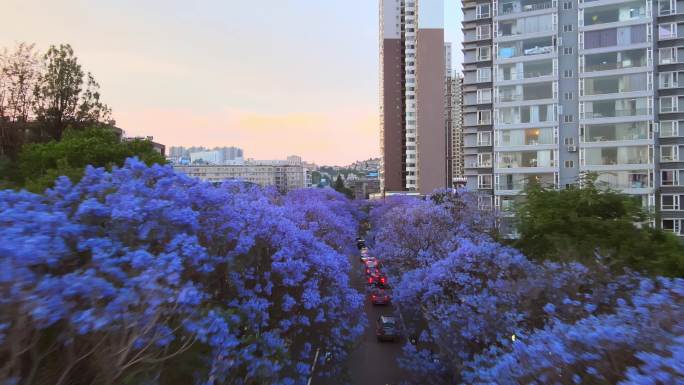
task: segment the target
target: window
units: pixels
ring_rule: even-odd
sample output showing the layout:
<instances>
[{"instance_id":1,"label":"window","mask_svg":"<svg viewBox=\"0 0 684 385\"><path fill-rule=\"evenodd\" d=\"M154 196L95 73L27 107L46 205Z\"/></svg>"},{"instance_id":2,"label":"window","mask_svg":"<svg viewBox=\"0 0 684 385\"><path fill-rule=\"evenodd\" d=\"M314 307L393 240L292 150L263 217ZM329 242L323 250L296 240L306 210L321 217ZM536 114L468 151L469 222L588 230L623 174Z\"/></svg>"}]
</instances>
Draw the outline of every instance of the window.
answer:
<instances>
[{"instance_id":1,"label":"window","mask_svg":"<svg viewBox=\"0 0 684 385\"><path fill-rule=\"evenodd\" d=\"M481 175L478 175L478 188L481 189L491 189L493 184L493 178L491 174L485 174Z\"/></svg>"},{"instance_id":2,"label":"window","mask_svg":"<svg viewBox=\"0 0 684 385\"><path fill-rule=\"evenodd\" d=\"M491 25L489 24L484 24L482 25L478 25L476 31L476 36L478 40L487 39L491 38Z\"/></svg>"},{"instance_id":3,"label":"window","mask_svg":"<svg viewBox=\"0 0 684 385\"><path fill-rule=\"evenodd\" d=\"M659 75L659 86L661 89L676 88L678 87L678 72L660 72Z\"/></svg>"},{"instance_id":4,"label":"window","mask_svg":"<svg viewBox=\"0 0 684 385\"><path fill-rule=\"evenodd\" d=\"M677 24L675 23L666 23L662 24L658 24L658 38L659 40L663 40L675 38L677 37Z\"/></svg>"},{"instance_id":5,"label":"window","mask_svg":"<svg viewBox=\"0 0 684 385\"><path fill-rule=\"evenodd\" d=\"M563 28L563 32L572 32L573 30L573 25L571 24L567 25L564 25Z\"/></svg>"},{"instance_id":6,"label":"window","mask_svg":"<svg viewBox=\"0 0 684 385\"><path fill-rule=\"evenodd\" d=\"M486 89L478 89L477 92L477 103L491 103L492 99L492 90L488 88Z\"/></svg>"},{"instance_id":7,"label":"window","mask_svg":"<svg viewBox=\"0 0 684 385\"><path fill-rule=\"evenodd\" d=\"M564 122L566 123L570 123L574 121L574 116L572 115L564 115Z\"/></svg>"},{"instance_id":8,"label":"window","mask_svg":"<svg viewBox=\"0 0 684 385\"><path fill-rule=\"evenodd\" d=\"M675 137L679 136L678 127L678 121L661 121L660 124L660 137Z\"/></svg>"},{"instance_id":9,"label":"window","mask_svg":"<svg viewBox=\"0 0 684 385\"><path fill-rule=\"evenodd\" d=\"M676 12L676 0L658 0L658 15L661 16L669 15L677 13Z\"/></svg>"},{"instance_id":10,"label":"window","mask_svg":"<svg viewBox=\"0 0 684 385\"><path fill-rule=\"evenodd\" d=\"M477 111L477 116L478 124L481 125L486 125L491 124L491 110L481 110Z\"/></svg>"},{"instance_id":11,"label":"window","mask_svg":"<svg viewBox=\"0 0 684 385\"><path fill-rule=\"evenodd\" d=\"M478 198L478 209L481 210L486 211L490 211L492 208L492 197L490 196L485 196L479 195Z\"/></svg>"},{"instance_id":12,"label":"window","mask_svg":"<svg viewBox=\"0 0 684 385\"><path fill-rule=\"evenodd\" d=\"M477 60L480 61L490 60L491 58L491 47L487 46L480 46L482 47L477 47Z\"/></svg>"},{"instance_id":13,"label":"window","mask_svg":"<svg viewBox=\"0 0 684 385\"><path fill-rule=\"evenodd\" d=\"M663 219L661 222L661 226L663 231L671 232L679 236L684 235L682 231L682 220L680 219Z\"/></svg>"},{"instance_id":14,"label":"window","mask_svg":"<svg viewBox=\"0 0 684 385\"><path fill-rule=\"evenodd\" d=\"M490 132L485 131L481 131L477 133L477 145L480 146L490 146L491 144L492 133Z\"/></svg>"},{"instance_id":15,"label":"window","mask_svg":"<svg viewBox=\"0 0 684 385\"><path fill-rule=\"evenodd\" d=\"M567 145L574 145L575 143L574 137L565 137L564 140L564 144Z\"/></svg>"},{"instance_id":16,"label":"window","mask_svg":"<svg viewBox=\"0 0 684 385\"><path fill-rule=\"evenodd\" d=\"M677 145L664 145L660 147L660 162L673 162L678 160L679 156L679 149Z\"/></svg>"},{"instance_id":17,"label":"window","mask_svg":"<svg viewBox=\"0 0 684 385\"><path fill-rule=\"evenodd\" d=\"M564 167L567 168L574 168L574 161L572 160L566 160L564 163Z\"/></svg>"},{"instance_id":18,"label":"window","mask_svg":"<svg viewBox=\"0 0 684 385\"><path fill-rule=\"evenodd\" d=\"M565 10L569 10L573 8L573 4L572 1L565 1L563 4L563 9Z\"/></svg>"},{"instance_id":19,"label":"window","mask_svg":"<svg viewBox=\"0 0 684 385\"><path fill-rule=\"evenodd\" d=\"M478 68L477 73L477 78L478 82L487 82L491 81L491 68Z\"/></svg>"},{"instance_id":20,"label":"window","mask_svg":"<svg viewBox=\"0 0 684 385\"><path fill-rule=\"evenodd\" d=\"M492 167L492 154L490 153L478 153L477 156L477 166L480 167Z\"/></svg>"},{"instance_id":21,"label":"window","mask_svg":"<svg viewBox=\"0 0 684 385\"><path fill-rule=\"evenodd\" d=\"M678 97L676 96L667 96L663 97L660 97L659 102L660 100L660 113L664 113L677 112L678 110Z\"/></svg>"},{"instance_id":22,"label":"window","mask_svg":"<svg viewBox=\"0 0 684 385\"><path fill-rule=\"evenodd\" d=\"M679 170L661 170L661 185L664 186L678 186L679 184Z\"/></svg>"},{"instance_id":23,"label":"window","mask_svg":"<svg viewBox=\"0 0 684 385\"><path fill-rule=\"evenodd\" d=\"M490 6L489 2L484 4L478 4L476 10L476 18L478 19L489 18L490 16Z\"/></svg>"},{"instance_id":24,"label":"window","mask_svg":"<svg viewBox=\"0 0 684 385\"><path fill-rule=\"evenodd\" d=\"M658 52L659 56L659 64L670 64L675 63L678 61L677 54L677 48L675 47L669 47L667 48L659 48Z\"/></svg>"},{"instance_id":25,"label":"window","mask_svg":"<svg viewBox=\"0 0 684 385\"><path fill-rule=\"evenodd\" d=\"M573 48L571 47L564 47L563 50L563 54L566 55L572 55L573 53Z\"/></svg>"},{"instance_id":26,"label":"window","mask_svg":"<svg viewBox=\"0 0 684 385\"><path fill-rule=\"evenodd\" d=\"M573 98L573 92L565 92L564 95L564 99L567 100L572 100Z\"/></svg>"},{"instance_id":27,"label":"window","mask_svg":"<svg viewBox=\"0 0 684 385\"><path fill-rule=\"evenodd\" d=\"M680 210L680 195L663 194L661 197L661 210L666 211L671 211Z\"/></svg>"},{"instance_id":28,"label":"window","mask_svg":"<svg viewBox=\"0 0 684 385\"><path fill-rule=\"evenodd\" d=\"M573 71L571 70L564 70L563 76L566 78L572 78L573 76Z\"/></svg>"}]
</instances>

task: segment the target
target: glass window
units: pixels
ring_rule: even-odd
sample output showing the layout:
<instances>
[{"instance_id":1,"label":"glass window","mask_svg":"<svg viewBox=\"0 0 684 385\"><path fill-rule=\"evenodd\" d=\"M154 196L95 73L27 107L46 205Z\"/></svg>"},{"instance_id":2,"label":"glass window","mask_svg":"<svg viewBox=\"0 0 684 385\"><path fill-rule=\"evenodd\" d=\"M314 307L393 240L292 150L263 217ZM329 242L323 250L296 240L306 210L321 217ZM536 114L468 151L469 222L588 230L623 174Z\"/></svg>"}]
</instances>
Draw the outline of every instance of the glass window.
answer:
<instances>
[{"instance_id":1,"label":"glass window","mask_svg":"<svg viewBox=\"0 0 684 385\"><path fill-rule=\"evenodd\" d=\"M678 121L661 121L660 124L660 137L675 137L679 136L678 127Z\"/></svg>"},{"instance_id":2,"label":"glass window","mask_svg":"<svg viewBox=\"0 0 684 385\"><path fill-rule=\"evenodd\" d=\"M478 82L486 82L491 81L491 68L478 68L477 72Z\"/></svg>"},{"instance_id":3,"label":"glass window","mask_svg":"<svg viewBox=\"0 0 684 385\"><path fill-rule=\"evenodd\" d=\"M678 146L674 145L664 145L660 147L660 158L661 162L673 162L678 160L679 156Z\"/></svg>"},{"instance_id":4,"label":"glass window","mask_svg":"<svg viewBox=\"0 0 684 385\"><path fill-rule=\"evenodd\" d=\"M661 194L661 210L668 211L679 210L680 208L680 196L678 195L663 194L662 196Z\"/></svg>"},{"instance_id":5,"label":"glass window","mask_svg":"<svg viewBox=\"0 0 684 385\"><path fill-rule=\"evenodd\" d=\"M678 186L679 184L679 171L681 170L661 170L661 185L664 186Z\"/></svg>"}]
</instances>

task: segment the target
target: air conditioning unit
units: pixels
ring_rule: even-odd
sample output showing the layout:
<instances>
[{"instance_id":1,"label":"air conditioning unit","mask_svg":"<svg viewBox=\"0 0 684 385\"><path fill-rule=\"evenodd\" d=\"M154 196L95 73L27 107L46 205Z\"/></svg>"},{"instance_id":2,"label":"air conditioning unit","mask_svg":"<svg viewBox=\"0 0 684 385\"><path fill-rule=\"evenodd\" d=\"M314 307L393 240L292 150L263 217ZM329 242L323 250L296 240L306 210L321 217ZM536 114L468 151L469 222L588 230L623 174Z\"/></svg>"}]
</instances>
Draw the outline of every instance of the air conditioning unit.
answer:
<instances>
[{"instance_id":1,"label":"air conditioning unit","mask_svg":"<svg viewBox=\"0 0 684 385\"><path fill-rule=\"evenodd\" d=\"M577 146L575 145L569 145L571 146L567 146L567 151L570 152L577 152Z\"/></svg>"}]
</instances>

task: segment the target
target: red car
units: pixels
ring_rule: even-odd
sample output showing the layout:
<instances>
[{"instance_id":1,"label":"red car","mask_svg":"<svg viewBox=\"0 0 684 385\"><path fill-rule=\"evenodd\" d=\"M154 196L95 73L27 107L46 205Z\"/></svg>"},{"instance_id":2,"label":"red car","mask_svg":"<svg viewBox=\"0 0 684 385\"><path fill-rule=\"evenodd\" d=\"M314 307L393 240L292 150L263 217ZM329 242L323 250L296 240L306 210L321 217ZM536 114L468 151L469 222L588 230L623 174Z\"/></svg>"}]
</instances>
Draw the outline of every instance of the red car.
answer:
<instances>
[{"instance_id":1,"label":"red car","mask_svg":"<svg viewBox=\"0 0 684 385\"><path fill-rule=\"evenodd\" d=\"M387 290L375 287L376 288L371 289L370 298L372 305L385 305L389 304L391 299L388 291Z\"/></svg>"},{"instance_id":2,"label":"red car","mask_svg":"<svg viewBox=\"0 0 684 385\"><path fill-rule=\"evenodd\" d=\"M368 276L367 283L370 285L374 285L378 287L384 288L387 284L387 279L386 275L382 273L377 269L373 270Z\"/></svg>"}]
</instances>

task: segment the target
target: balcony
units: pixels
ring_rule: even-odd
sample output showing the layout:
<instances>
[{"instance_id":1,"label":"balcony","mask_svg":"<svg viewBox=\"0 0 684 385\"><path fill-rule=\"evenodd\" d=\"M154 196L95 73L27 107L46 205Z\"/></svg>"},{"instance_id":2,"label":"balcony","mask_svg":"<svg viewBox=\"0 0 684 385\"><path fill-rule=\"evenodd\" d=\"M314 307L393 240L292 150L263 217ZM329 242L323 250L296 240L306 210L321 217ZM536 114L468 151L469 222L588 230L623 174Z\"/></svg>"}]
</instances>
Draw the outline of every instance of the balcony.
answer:
<instances>
[{"instance_id":1,"label":"balcony","mask_svg":"<svg viewBox=\"0 0 684 385\"><path fill-rule=\"evenodd\" d=\"M651 163L649 155L649 146L626 146L624 147L613 147L587 148L583 149L584 153L584 160L583 165L590 166L608 166L623 165L646 164Z\"/></svg>"},{"instance_id":2,"label":"balcony","mask_svg":"<svg viewBox=\"0 0 684 385\"><path fill-rule=\"evenodd\" d=\"M496 186L496 190L515 191L521 191L531 185L539 185L545 187L555 187L555 178L553 174L502 174L498 176L498 182Z\"/></svg>"},{"instance_id":3,"label":"balcony","mask_svg":"<svg viewBox=\"0 0 684 385\"><path fill-rule=\"evenodd\" d=\"M632 50L613 52L601 53L585 55L583 59L584 68L582 72L593 72L614 70L641 67L649 66L647 49L638 49L636 50Z\"/></svg>"},{"instance_id":4,"label":"balcony","mask_svg":"<svg viewBox=\"0 0 684 385\"><path fill-rule=\"evenodd\" d=\"M497 124L506 124L510 125L517 124L540 123L550 123L556 121L556 117L554 105L534 105L532 106L526 106L502 107L497 110Z\"/></svg>"},{"instance_id":5,"label":"balcony","mask_svg":"<svg viewBox=\"0 0 684 385\"><path fill-rule=\"evenodd\" d=\"M591 119L612 118L651 115L653 111L651 106L652 102L649 98L637 98L633 99L604 100L589 102L580 102L580 119ZM581 111L584 107L584 112Z\"/></svg>"},{"instance_id":6,"label":"balcony","mask_svg":"<svg viewBox=\"0 0 684 385\"><path fill-rule=\"evenodd\" d=\"M527 39L521 41L505 43L499 43L496 53L497 55L497 59L509 59L517 57L523 57L547 54L555 52L554 38L551 35L546 37Z\"/></svg>"},{"instance_id":7,"label":"balcony","mask_svg":"<svg viewBox=\"0 0 684 385\"><path fill-rule=\"evenodd\" d=\"M640 171L622 171L600 172L598 173L596 183L598 187L609 187L615 189L647 189L652 187L650 185L649 170L642 170Z\"/></svg>"},{"instance_id":8,"label":"balcony","mask_svg":"<svg viewBox=\"0 0 684 385\"><path fill-rule=\"evenodd\" d=\"M620 141L645 140L652 139L652 135L650 131L648 122L633 122L629 123L618 123L608 124L586 125L583 130L582 141L586 143L594 143Z\"/></svg>"},{"instance_id":9,"label":"balcony","mask_svg":"<svg viewBox=\"0 0 684 385\"><path fill-rule=\"evenodd\" d=\"M530 101L555 98L552 81L545 83L539 83L511 86L501 86L497 88L497 92L495 95L495 102L503 102Z\"/></svg>"},{"instance_id":10,"label":"balcony","mask_svg":"<svg viewBox=\"0 0 684 385\"><path fill-rule=\"evenodd\" d=\"M496 146L500 147L551 145L558 143L554 128L546 128L542 129L538 128L525 128L527 129L499 130L497 133L497 141Z\"/></svg>"},{"instance_id":11,"label":"balcony","mask_svg":"<svg viewBox=\"0 0 684 385\"><path fill-rule=\"evenodd\" d=\"M523 0L521 1L504 1L499 4L498 13L499 16L510 15L538 11L548 9L555 8L557 5L556 1Z\"/></svg>"},{"instance_id":12,"label":"balcony","mask_svg":"<svg viewBox=\"0 0 684 385\"><path fill-rule=\"evenodd\" d=\"M511 168L548 168L556 166L556 162L554 159L554 152L551 150L541 150L537 151L527 151L505 152L498 152L496 167L500 169Z\"/></svg>"},{"instance_id":13,"label":"balcony","mask_svg":"<svg viewBox=\"0 0 684 385\"><path fill-rule=\"evenodd\" d=\"M579 23L579 27L585 27L604 24L620 22L625 22L635 20L647 20L652 17L648 9L646 1L636 1L634 2L606 5L587 8L580 10Z\"/></svg>"},{"instance_id":14,"label":"balcony","mask_svg":"<svg viewBox=\"0 0 684 385\"><path fill-rule=\"evenodd\" d=\"M496 38L509 37L546 32L551 33L556 32L557 26L554 16L555 15L548 14L544 15L533 16L508 20L498 21L496 25Z\"/></svg>"},{"instance_id":15,"label":"balcony","mask_svg":"<svg viewBox=\"0 0 684 385\"><path fill-rule=\"evenodd\" d=\"M650 86L652 89L652 84L649 84L649 76L645 73L636 73L638 74L617 75L587 78L583 80L583 92L582 96L602 95L634 92L643 91L647 91Z\"/></svg>"}]
</instances>

